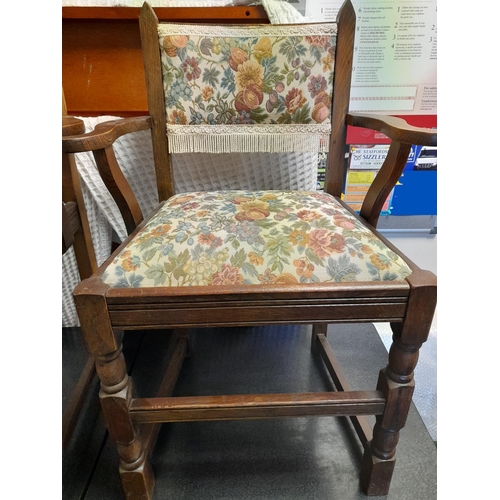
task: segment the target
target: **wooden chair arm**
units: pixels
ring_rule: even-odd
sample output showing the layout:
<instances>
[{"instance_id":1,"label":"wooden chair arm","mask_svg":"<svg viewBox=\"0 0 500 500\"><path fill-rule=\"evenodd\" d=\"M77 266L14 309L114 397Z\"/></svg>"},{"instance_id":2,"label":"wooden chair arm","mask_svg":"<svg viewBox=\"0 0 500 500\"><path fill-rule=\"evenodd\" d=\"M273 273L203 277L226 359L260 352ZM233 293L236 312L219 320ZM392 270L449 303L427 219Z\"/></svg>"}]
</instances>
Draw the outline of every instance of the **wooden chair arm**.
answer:
<instances>
[{"instance_id":1,"label":"wooden chair arm","mask_svg":"<svg viewBox=\"0 0 500 500\"><path fill-rule=\"evenodd\" d=\"M354 113L347 113L346 118L346 124L353 126L367 128L381 132L391 139L391 144L386 158L383 164L371 185L361 207L360 214L370 225L376 227L384 203L400 177L406 165L412 145L437 146L437 129L431 129L411 126L403 119L389 116Z\"/></svg>"},{"instance_id":2,"label":"wooden chair arm","mask_svg":"<svg viewBox=\"0 0 500 500\"><path fill-rule=\"evenodd\" d=\"M135 195L117 162L113 147L114 142L120 137L129 133L150 129L152 125L152 120L150 116L132 117L106 121L95 126L94 130L88 133L62 137L62 148L63 154L70 154L85 152L92 152L99 172L104 183L117 204L123 218L128 234L132 232L143 219L143 215Z\"/></svg>"},{"instance_id":3,"label":"wooden chair arm","mask_svg":"<svg viewBox=\"0 0 500 500\"><path fill-rule=\"evenodd\" d=\"M383 133L392 140L402 143L412 145L433 146L437 146L437 129L433 129L411 126L404 119L390 116L372 114L350 113L346 113L346 122L348 125L376 130Z\"/></svg>"},{"instance_id":4,"label":"wooden chair arm","mask_svg":"<svg viewBox=\"0 0 500 500\"><path fill-rule=\"evenodd\" d=\"M63 137L62 142L62 149L63 153L76 153L104 149L110 146L120 137L126 134L138 131L150 129L152 125L152 120L150 116L144 116L142 117L136 117L122 118L101 123L96 126L93 131L83 134Z\"/></svg>"}]
</instances>

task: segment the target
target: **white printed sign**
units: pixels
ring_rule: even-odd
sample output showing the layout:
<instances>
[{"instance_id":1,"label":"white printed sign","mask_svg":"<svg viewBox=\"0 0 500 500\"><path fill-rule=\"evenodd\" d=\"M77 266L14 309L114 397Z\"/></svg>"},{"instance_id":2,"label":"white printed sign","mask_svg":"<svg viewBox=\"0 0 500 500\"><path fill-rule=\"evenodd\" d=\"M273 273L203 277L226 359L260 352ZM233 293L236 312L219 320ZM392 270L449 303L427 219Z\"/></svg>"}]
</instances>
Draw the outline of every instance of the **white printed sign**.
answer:
<instances>
[{"instance_id":1,"label":"white printed sign","mask_svg":"<svg viewBox=\"0 0 500 500\"><path fill-rule=\"evenodd\" d=\"M437 114L437 0L352 0L353 6L356 13L356 28L351 89L350 111L370 112L402 115L413 114L424 115ZM318 1L308 1L306 5L306 16L315 22L334 21L343 0L322 0Z\"/></svg>"}]
</instances>

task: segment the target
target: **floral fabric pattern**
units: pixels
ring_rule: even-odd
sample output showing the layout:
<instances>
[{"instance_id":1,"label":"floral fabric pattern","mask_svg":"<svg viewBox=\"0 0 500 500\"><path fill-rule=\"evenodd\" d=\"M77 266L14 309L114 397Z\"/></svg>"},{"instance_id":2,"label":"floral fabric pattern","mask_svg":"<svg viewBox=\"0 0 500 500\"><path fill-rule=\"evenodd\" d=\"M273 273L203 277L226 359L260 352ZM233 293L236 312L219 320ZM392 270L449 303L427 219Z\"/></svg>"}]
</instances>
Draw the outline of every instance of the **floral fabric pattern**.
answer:
<instances>
[{"instance_id":1,"label":"floral fabric pattern","mask_svg":"<svg viewBox=\"0 0 500 500\"><path fill-rule=\"evenodd\" d=\"M214 192L183 193L171 197L105 270L102 280L112 287L133 287L280 284L327 282L376 281L404 280L411 272L408 265L331 196L322 192L278 191L228 191Z\"/></svg>"},{"instance_id":2,"label":"floral fabric pattern","mask_svg":"<svg viewBox=\"0 0 500 500\"><path fill-rule=\"evenodd\" d=\"M281 126L300 125L316 126L324 133L328 133L330 118L336 39L336 25L332 25L326 35L321 36L304 34L299 30L295 35L293 26L263 28L257 27L208 29L205 25L203 34L198 34L195 26L159 24L159 33L168 133L193 133L191 125L216 126L225 134L235 133L227 131L227 126L276 125L272 133L280 134L284 130ZM268 126L264 133L270 134Z\"/></svg>"}]
</instances>

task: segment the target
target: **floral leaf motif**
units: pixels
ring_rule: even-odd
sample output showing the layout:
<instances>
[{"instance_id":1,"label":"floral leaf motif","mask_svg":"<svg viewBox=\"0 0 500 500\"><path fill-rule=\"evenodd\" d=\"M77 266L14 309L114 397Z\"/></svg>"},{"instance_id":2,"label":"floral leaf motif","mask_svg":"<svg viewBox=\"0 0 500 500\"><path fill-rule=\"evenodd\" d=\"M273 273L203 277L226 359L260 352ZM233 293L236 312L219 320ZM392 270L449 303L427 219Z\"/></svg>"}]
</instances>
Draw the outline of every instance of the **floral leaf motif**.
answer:
<instances>
[{"instance_id":1,"label":"floral leaf motif","mask_svg":"<svg viewBox=\"0 0 500 500\"><path fill-rule=\"evenodd\" d=\"M157 252L157 248L155 247L154 247L145 252L142 257L143 261L148 262L155 257L155 256Z\"/></svg>"},{"instance_id":2,"label":"floral leaf motif","mask_svg":"<svg viewBox=\"0 0 500 500\"><path fill-rule=\"evenodd\" d=\"M130 286L136 288L140 287L142 282L144 278L143 276L133 273L129 278Z\"/></svg>"},{"instance_id":3,"label":"floral leaf motif","mask_svg":"<svg viewBox=\"0 0 500 500\"><path fill-rule=\"evenodd\" d=\"M229 66L224 70L224 74L221 81L221 87L228 90L228 92L233 93L236 89L236 87L234 79L234 73Z\"/></svg>"},{"instance_id":4,"label":"floral leaf motif","mask_svg":"<svg viewBox=\"0 0 500 500\"><path fill-rule=\"evenodd\" d=\"M213 68L205 68L203 74L202 81L203 83L207 83L213 87L217 87L219 83L219 79L220 71L215 67L211 67Z\"/></svg>"},{"instance_id":5,"label":"floral leaf motif","mask_svg":"<svg viewBox=\"0 0 500 500\"><path fill-rule=\"evenodd\" d=\"M267 115L264 109L259 106L259 107L253 110L250 110L250 116L252 120L256 123L264 123L267 117Z\"/></svg>"},{"instance_id":6,"label":"floral leaf motif","mask_svg":"<svg viewBox=\"0 0 500 500\"><path fill-rule=\"evenodd\" d=\"M308 103L306 103L302 108L298 108L295 112L292 118L293 123L307 124L311 122L310 113L310 108Z\"/></svg>"},{"instance_id":7,"label":"floral leaf motif","mask_svg":"<svg viewBox=\"0 0 500 500\"><path fill-rule=\"evenodd\" d=\"M200 43L200 52L203 54L207 56L211 56L211 52L213 45L212 40L208 38L203 38Z\"/></svg>"},{"instance_id":8,"label":"floral leaf motif","mask_svg":"<svg viewBox=\"0 0 500 500\"><path fill-rule=\"evenodd\" d=\"M324 55L324 51L321 50L318 46L312 45L311 45L309 49L311 56L315 58L318 63L322 62L321 61L322 56Z\"/></svg>"},{"instance_id":9,"label":"floral leaf motif","mask_svg":"<svg viewBox=\"0 0 500 500\"><path fill-rule=\"evenodd\" d=\"M187 55L187 48L185 47L181 48L177 48L177 56L181 59L179 60L183 61L186 59Z\"/></svg>"},{"instance_id":10,"label":"floral leaf motif","mask_svg":"<svg viewBox=\"0 0 500 500\"><path fill-rule=\"evenodd\" d=\"M157 286L165 283L166 279L166 275L164 267L158 264L152 266L146 270L144 274L146 278L154 280L154 285Z\"/></svg>"},{"instance_id":11,"label":"floral leaf motif","mask_svg":"<svg viewBox=\"0 0 500 500\"><path fill-rule=\"evenodd\" d=\"M241 267L242 272L247 275L254 276L252 277L257 278L259 274L257 270L254 265L247 263L249 262L244 262L242 266Z\"/></svg>"},{"instance_id":12,"label":"floral leaf motif","mask_svg":"<svg viewBox=\"0 0 500 500\"><path fill-rule=\"evenodd\" d=\"M230 261L232 266L235 267L241 268L245 262L246 256L244 249L240 249L231 257Z\"/></svg>"},{"instance_id":13,"label":"floral leaf motif","mask_svg":"<svg viewBox=\"0 0 500 500\"><path fill-rule=\"evenodd\" d=\"M333 278L335 282L348 281L356 281L356 276L362 271L355 263L351 263L348 255L342 255L336 261L331 256L328 260L328 263L326 269L327 273Z\"/></svg>"},{"instance_id":14,"label":"floral leaf motif","mask_svg":"<svg viewBox=\"0 0 500 500\"><path fill-rule=\"evenodd\" d=\"M385 272L382 278L385 281L394 281L398 279L398 275L395 273L389 272Z\"/></svg>"},{"instance_id":15,"label":"floral leaf motif","mask_svg":"<svg viewBox=\"0 0 500 500\"><path fill-rule=\"evenodd\" d=\"M291 124L292 122L292 117L288 112L284 112L278 117L277 122L277 123L282 124Z\"/></svg>"},{"instance_id":16,"label":"floral leaf motif","mask_svg":"<svg viewBox=\"0 0 500 500\"><path fill-rule=\"evenodd\" d=\"M367 261L366 267L367 265L368 272L373 276L378 276L379 274L379 272L377 268L372 264L368 262Z\"/></svg>"},{"instance_id":17,"label":"floral leaf motif","mask_svg":"<svg viewBox=\"0 0 500 500\"><path fill-rule=\"evenodd\" d=\"M319 266L323 266L323 262L311 248L307 248L305 252L305 255L310 261Z\"/></svg>"},{"instance_id":18,"label":"floral leaf motif","mask_svg":"<svg viewBox=\"0 0 500 500\"><path fill-rule=\"evenodd\" d=\"M306 52L306 47L303 45L301 45L302 37L289 37L282 43L279 49L279 53L283 54L287 59L290 63L298 57L303 56Z\"/></svg>"}]
</instances>

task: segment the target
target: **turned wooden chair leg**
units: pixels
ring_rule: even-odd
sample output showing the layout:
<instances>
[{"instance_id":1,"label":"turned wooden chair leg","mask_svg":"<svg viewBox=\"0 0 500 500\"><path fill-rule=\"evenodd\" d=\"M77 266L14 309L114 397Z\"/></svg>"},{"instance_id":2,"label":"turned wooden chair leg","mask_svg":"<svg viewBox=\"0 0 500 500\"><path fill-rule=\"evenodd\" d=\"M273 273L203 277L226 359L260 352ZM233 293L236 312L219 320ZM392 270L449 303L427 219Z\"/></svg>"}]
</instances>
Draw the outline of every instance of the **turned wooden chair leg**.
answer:
<instances>
[{"instance_id":1,"label":"turned wooden chair leg","mask_svg":"<svg viewBox=\"0 0 500 500\"><path fill-rule=\"evenodd\" d=\"M376 417L372 440L366 443L361 469L361 484L367 495L387 495L396 461L396 448L399 438L399 431L404 427L411 404L414 387L414 369L417 363L420 347L427 339L435 309L436 296L435 277L423 271L408 279L411 289L406 318L403 323L391 323L393 334L393 341L389 353L389 362L386 368L380 371L377 388L384 393L386 400L385 413Z\"/></svg>"},{"instance_id":2,"label":"turned wooden chair leg","mask_svg":"<svg viewBox=\"0 0 500 500\"><path fill-rule=\"evenodd\" d=\"M154 486L154 478L148 456L132 422L129 406L132 396L132 379L127 375L125 359L122 351L121 334L115 335L109 317L104 296L96 295L87 295L84 288L82 295L75 294L75 302L78 309L82 330L88 349L95 359L96 371L101 383L101 387L99 395L104 418L111 438L115 441L120 459L119 470L126 499L131 500L151 500ZM100 286L104 291L106 286Z\"/></svg>"},{"instance_id":3,"label":"turned wooden chair leg","mask_svg":"<svg viewBox=\"0 0 500 500\"><path fill-rule=\"evenodd\" d=\"M414 388L413 371L418 359L418 353L421 343L412 345L403 344L395 332L389 355L389 363L387 367L380 371L377 388L384 393L387 401L384 413L376 417L372 440L366 444L363 460L361 476L362 485L367 495L388 495L389 488L395 464L396 445L399 439L399 431L404 427L411 403Z\"/></svg>"},{"instance_id":4,"label":"turned wooden chair leg","mask_svg":"<svg viewBox=\"0 0 500 500\"><path fill-rule=\"evenodd\" d=\"M154 479L147 455L137 434L130 416L129 405L132 394L132 381L126 372L125 362L120 346L116 351L103 355L96 355L96 371L101 381L100 400L103 413L110 436L116 443L120 460L119 470L125 494L127 499L148 500L152 498Z\"/></svg>"}]
</instances>

